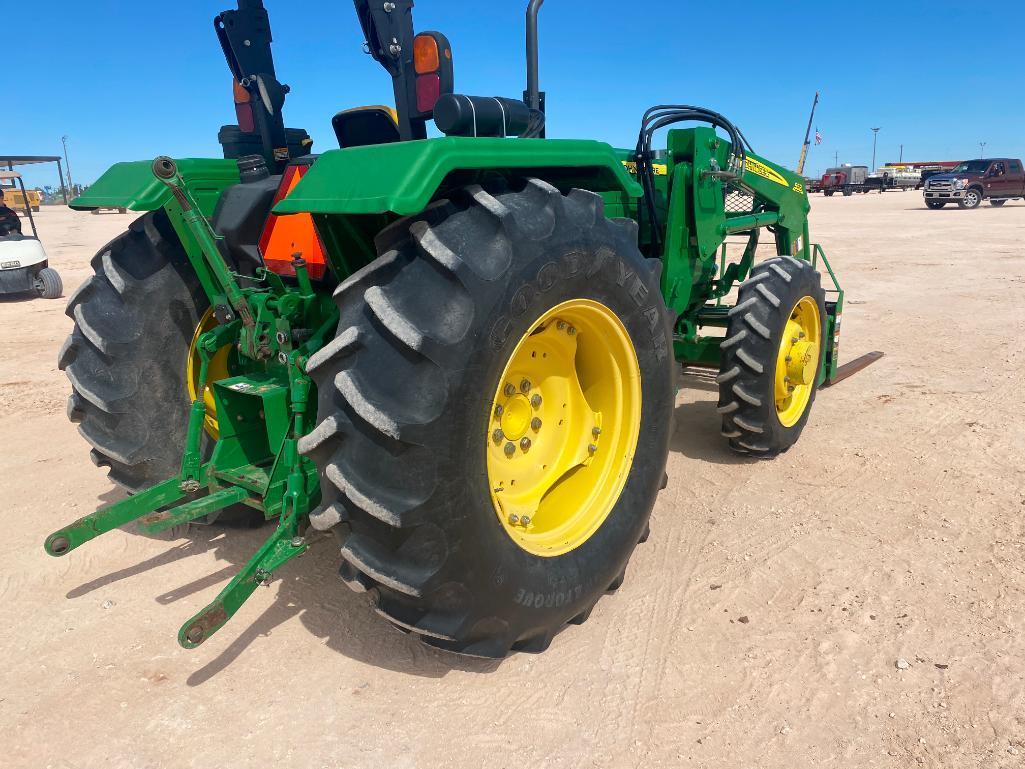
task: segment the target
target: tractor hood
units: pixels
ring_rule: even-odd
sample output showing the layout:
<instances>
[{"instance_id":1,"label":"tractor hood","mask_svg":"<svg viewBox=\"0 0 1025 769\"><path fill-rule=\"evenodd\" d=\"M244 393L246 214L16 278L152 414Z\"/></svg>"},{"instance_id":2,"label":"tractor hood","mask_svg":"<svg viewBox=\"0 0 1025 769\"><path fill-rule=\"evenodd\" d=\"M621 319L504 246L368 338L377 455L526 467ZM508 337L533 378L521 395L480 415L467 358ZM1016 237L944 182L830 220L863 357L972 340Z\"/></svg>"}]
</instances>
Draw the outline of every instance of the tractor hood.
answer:
<instances>
[{"instance_id":1,"label":"tractor hood","mask_svg":"<svg viewBox=\"0 0 1025 769\"><path fill-rule=\"evenodd\" d=\"M521 175L536 176L562 188L578 186L597 192L618 191L632 198L641 197L641 187L631 178L611 145L596 141L447 137L334 150L322 154L289 195L275 206L274 213L353 214L374 214L393 213L402 216L416 214L423 210L449 178L460 185L478 182L486 171L514 170Z\"/></svg>"},{"instance_id":2,"label":"tractor hood","mask_svg":"<svg viewBox=\"0 0 1025 769\"><path fill-rule=\"evenodd\" d=\"M948 172L934 175L928 177L927 181L954 181L960 179L974 179L981 178L984 174L973 172L961 172L955 173Z\"/></svg>"}]
</instances>

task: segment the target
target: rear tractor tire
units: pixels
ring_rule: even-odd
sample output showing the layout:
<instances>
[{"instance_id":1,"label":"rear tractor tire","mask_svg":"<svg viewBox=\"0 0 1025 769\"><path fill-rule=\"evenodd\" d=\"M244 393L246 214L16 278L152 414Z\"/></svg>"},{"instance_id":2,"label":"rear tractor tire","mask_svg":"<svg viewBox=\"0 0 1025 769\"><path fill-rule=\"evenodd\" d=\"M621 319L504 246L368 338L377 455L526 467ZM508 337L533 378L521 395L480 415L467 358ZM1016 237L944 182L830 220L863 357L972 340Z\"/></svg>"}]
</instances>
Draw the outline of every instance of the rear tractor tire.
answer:
<instances>
[{"instance_id":1,"label":"rear tractor tire","mask_svg":"<svg viewBox=\"0 0 1025 769\"><path fill-rule=\"evenodd\" d=\"M95 465L109 468L109 478L132 492L179 473L189 410L186 374L189 345L207 303L181 245L162 210L136 219L126 232L109 243L91 260L94 273L71 297L66 313L76 322L59 355L59 367L66 372L73 386L66 413L92 447L91 456Z\"/></svg>"},{"instance_id":2,"label":"rear tractor tire","mask_svg":"<svg viewBox=\"0 0 1025 769\"><path fill-rule=\"evenodd\" d=\"M335 296L341 315L336 338L310 359L308 368L319 392L318 425L299 445L321 470L323 502L310 518L314 528L335 530L341 542L342 578L356 591L368 591L380 615L432 645L467 655L500 658L512 651L541 652L564 625L583 622L603 593L618 588L635 545L647 535L649 516L664 479L675 392L669 316L659 290L660 261L644 259L636 247L636 225L610 222L597 195L576 189L566 194L538 179L487 190L473 185L386 229L376 238L380 257L339 285Z\"/></svg>"},{"instance_id":3,"label":"rear tractor tire","mask_svg":"<svg viewBox=\"0 0 1025 769\"><path fill-rule=\"evenodd\" d=\"M796 442L808 419L817 391L817 382L825 341L826 318L825 297L819 273L808 263L789 256L778 256L757 265L748 280L741 285L737 305L730 310L726 336L721 346L718 411L722 416L722 432L734 450L763 458L773 457L787 450Z\"/></svg>"}]
</instances>

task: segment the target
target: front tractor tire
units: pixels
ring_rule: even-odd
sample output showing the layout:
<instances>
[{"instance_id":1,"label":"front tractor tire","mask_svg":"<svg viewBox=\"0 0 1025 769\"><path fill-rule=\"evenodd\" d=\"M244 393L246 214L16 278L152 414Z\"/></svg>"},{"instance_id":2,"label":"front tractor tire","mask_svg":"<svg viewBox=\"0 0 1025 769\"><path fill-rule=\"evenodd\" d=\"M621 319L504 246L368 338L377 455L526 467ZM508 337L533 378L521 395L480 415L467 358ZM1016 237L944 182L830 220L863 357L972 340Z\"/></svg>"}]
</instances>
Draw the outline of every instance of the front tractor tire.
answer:
<instances>
[{"instance_id":1,"label":"front tractor tire","mask_svg":"<svg viewBox=\"0 0 1025 769\"><path fill-rule=\"evenodd\" d=\"M796 442L808 419L817 391L817 380L825 342L826 317L825 298L820 275L809 263L789 256L778 256L760 263L740 288L737 303L729 312L729 321L725 338L721 345L718 410L722 417L722 433L734 450L763 458L773 457L787 450Z\"/></svg>"},{"instance_id":2,"label":"front tractor tire","mask_svg":"<svg viewBox=\"0 0 1025 769\"><path fill-rule=\"evenodd\" d=\"M65 371L73 387L66 411L90 445L94 464L109 468L110 479L133 492L179 473L189 410L186 374L189 345L207 303L168 217L160 210L135 219L126 232L109 243L92 260L93 275L72 295L66 311L75 324L59 355L59 367Z\"/></svg>"},{"instance_id":3,"label":"front tractor tire","mask_svg":"<svg viewBox=\"0 0 1025 769\"><path fill-rule=\"evenodd\" d=\"M643 258L636 247L636 228L606 219L599 196L575 189L567 194L532 178L488 190L473 185L386 229L377 238L379 258L343 282L334 294L341 314L336 339L310 359L308 367L319 391L318 425L299 445L320 470L323 502L310 518L314 528L335 530L341 541L342 577L355 590L368 591L381 615L432 645L463 654L499 658L513 651L542 652L565 624L583 622L603 593L618 588L635 545L646 537L649 517L664 476L675 394L669 317L659 290L660 262Z\"/></svg>"}]
</instances>

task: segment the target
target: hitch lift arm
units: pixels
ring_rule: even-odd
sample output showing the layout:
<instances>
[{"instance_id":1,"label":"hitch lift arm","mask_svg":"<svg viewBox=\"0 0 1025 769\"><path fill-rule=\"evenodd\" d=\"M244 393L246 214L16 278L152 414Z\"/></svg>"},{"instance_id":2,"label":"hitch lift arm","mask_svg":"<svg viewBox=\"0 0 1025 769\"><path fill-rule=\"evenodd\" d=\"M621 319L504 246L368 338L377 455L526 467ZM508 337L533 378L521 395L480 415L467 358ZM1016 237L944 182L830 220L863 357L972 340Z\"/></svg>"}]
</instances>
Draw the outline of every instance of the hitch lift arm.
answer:
<instances>
[{"instance_id":1,"label":"hitch lift arm","mask_svg":"<svg viewBox=\"0 0 1025 769\"><path fill-rule=\"evenodd\" d=\"M304 369L310 350L318 348L337 323L337 316L319 308L302 258L296 254L297 288L288 288L275 276L264 276L264 287L242 289L220 253L218 239L179 176L174 161L162 156L153 162L153 174L168 186L185 215L184 222L202 253L204 263L234 312L226 310L218 314L219 324L198 339L199 387L190 409L185 447L178 475L84 517L48 536L43 547L51 556L63 556L97 536L138 519L143 531L157 532L216 512L241 502L279 519L276 529L212 603L188 620L178 632L179 643L193 649L224 625L259 585L267 582L275 570L308 549L303 535L310 510L319 500L319 482L314 464L299 454L297 441L310 429L308 414L312 384ZM226 345L233 345L257 367L257 373L206 383L210 359ZM208 461L202 462L201 441L207 411L204 396L211 386L221 423L220 436ZM293 347L289 318L297 317L310 328L307 340ZM276 328L276 343L265 340L267 328Z\"/></svg>"}]
</instances>

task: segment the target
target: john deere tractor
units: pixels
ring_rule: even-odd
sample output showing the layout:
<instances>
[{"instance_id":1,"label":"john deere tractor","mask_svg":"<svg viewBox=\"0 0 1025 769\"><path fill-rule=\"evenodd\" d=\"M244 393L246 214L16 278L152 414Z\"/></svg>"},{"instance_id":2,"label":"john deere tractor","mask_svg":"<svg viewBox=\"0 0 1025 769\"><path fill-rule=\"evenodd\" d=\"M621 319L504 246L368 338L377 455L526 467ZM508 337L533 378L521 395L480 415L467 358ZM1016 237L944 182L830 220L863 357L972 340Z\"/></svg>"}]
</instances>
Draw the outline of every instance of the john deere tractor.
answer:
<instances>
[{"instance_id":1,"label":"john deere tractor","mask_svg":"<svg viewBox=\"0 0 1025 769\"><path fill-rule=\"evenodd\" d=\"M442 33L413 31L412 0L354 0L368 52L394 80L394 106L342 110L331 120L340 147L312 156L307 132L285 128L281 112L288 89L275 76L267 14L260 0L239 0L238 9L219 14L214 24L233 76L237 124L220 129L224 159L169 158L116 164L72 204L78 210L121 205L145 213L93 259L94 274L69 302L75 326L59 357L73 387L67 412L92 447L92 459L131 495L49 535L46 552L61 557L105 531L134 522L147 531L214 522L222 512L246 509L277 522L274 532L217 598L180 628L179 642L191 648L207 640L276 569L307 550L309 529L336 533L344 582L367 595L387 621L445 650L490 657L545 649L564 624L584 622L601 595L619 587L634 546L646 539L655 498L663 486L680 364L717 369L722 433L731 449L766 459L789 449L805 427L818 387L835 375L842 294L835 282L828 299L816 267L826 259L809 237L804 179L755 154L736 125L713 110L662 104L643 114L636 147L619 150L599 141L545 138L545 97L538 84L537 17L543 0L531 0L527 10L527 88L520 99L456 94L451 47ZM441 136L427 139L429 120Z\"/></svg>"}]
</instances>

